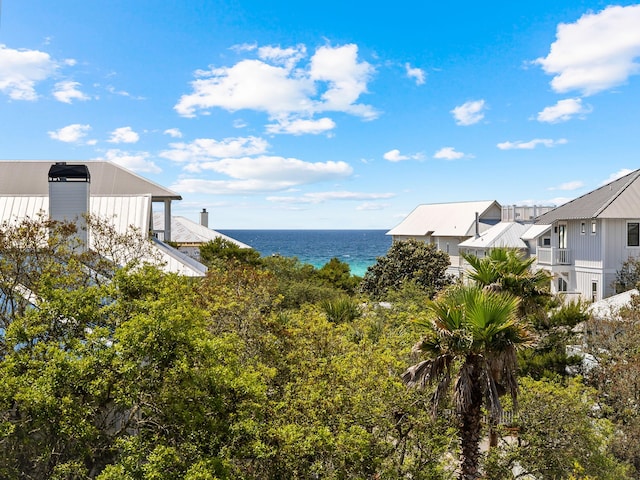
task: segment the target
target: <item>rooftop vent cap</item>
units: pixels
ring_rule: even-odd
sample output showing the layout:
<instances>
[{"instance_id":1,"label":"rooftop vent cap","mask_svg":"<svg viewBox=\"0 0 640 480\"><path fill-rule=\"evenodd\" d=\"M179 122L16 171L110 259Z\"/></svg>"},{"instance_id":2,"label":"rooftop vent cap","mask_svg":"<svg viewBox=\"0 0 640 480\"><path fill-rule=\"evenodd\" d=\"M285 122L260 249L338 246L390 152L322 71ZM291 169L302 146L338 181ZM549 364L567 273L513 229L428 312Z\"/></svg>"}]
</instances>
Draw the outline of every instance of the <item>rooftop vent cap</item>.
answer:
<instances>
[{"instance_id":1,"label":"rooftop vent cap","mask_svg":"<svg viewBox=\"0 0 640 480\"><path fill-rule=\"evenodd\" d=\"M62 182L67 181L86 182L90 182L90 175L88 167L85 165L69 165L64 162L58 162L50 167L48 174L49 182Z\"/></svg>"}]
</instances>

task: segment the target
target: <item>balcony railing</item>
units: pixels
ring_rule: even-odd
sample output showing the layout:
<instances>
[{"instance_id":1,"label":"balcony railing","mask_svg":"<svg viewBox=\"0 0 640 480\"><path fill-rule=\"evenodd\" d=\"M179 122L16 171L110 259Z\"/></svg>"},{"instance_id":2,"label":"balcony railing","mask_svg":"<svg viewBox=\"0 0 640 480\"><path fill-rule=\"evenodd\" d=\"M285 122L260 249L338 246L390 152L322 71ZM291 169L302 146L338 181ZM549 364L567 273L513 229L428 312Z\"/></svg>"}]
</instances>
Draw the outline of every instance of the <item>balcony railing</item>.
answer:
<instances>
[{"instance_id":1,"label":"balcony railing","mask_svg":"<svg viewBox=\"0 0 640 480\"><path fill-rule=\"evenodd\" d=\"M537 247L537 252L536 252L538 264L545 265L571 265L572 261L570 253L572 252L568 249L563 249L551 247Z\"/></svg>"}]
</instances>

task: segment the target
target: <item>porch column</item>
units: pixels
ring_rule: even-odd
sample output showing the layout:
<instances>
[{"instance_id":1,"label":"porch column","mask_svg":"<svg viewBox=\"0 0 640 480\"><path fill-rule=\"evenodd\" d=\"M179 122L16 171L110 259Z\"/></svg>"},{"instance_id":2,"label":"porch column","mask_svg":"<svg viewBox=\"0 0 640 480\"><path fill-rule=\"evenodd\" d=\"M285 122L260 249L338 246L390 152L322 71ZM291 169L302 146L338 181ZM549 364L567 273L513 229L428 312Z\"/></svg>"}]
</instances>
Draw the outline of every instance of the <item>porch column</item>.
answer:
<instances>
[{"instance_id":1,"label":"porch column","mask_svg":"<svg viewBox=\"0 0 640 480\"><path fill-rule=\"evenodd\" d=\"M164 242L171 241L171 199L165 199L164 202Z\"/></svg>"}]
</instances>

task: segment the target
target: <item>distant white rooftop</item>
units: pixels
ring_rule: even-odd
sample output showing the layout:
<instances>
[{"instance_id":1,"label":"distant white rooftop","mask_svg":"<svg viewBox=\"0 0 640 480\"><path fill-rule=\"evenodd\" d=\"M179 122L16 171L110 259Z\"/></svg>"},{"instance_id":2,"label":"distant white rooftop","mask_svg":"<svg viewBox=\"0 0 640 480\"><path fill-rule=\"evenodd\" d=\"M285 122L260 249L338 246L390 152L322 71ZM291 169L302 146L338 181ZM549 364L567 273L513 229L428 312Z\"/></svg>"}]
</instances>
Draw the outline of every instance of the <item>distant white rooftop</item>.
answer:
<instances>
[{"instance_id":1,"label":"distant white rooftop","mask_svg":"<svg viewBox=\"0 0 640 480\"><path fill-rule=\"evenodd\" d=\"M250 246L202 225L182 216L172 216L171 221L172 241L183 245L188 244L199 245L220 238L234 243L241 248L251 248ZM153 217L154 225L154 229L162 229L165 215L161 212L154 212Z\"/></svg>"},{"instance_id":2,"label":"distant white rooftop","mask_svg":"<svg viewBox=\"0 0 640 480\"><path fill-rule=\"evenodd\" d=\"M480 217L495 206L498 212L496 220L500 220L501 206L495 201L472 201L468 202L430 204L419 205L399 224L388 232L387 235L400 236L423 236L427 235L440 236L465 237L475 233L476 212ZM480 224L480 231L489 227L485 224Z\"/></svg>"},{"instance_id":3,"label":"distant white rooftop","mask_svg":"<svg viewBox=\"0 0 640 480\"><path fill-rule=\"evenodd\" d=\"M544 224L535 224L533 225L528 225L529 228L521 235L522 240L527 241L535 239L539 237L549 231L552 225Z\"/></svg>"},{"instance_id":4,"label":"distant white rooftop","mask_svg":"<svg viewBox=\"0 0 640 480\"><path fill-rule=\"evenodd\" d=\"M460 243L459 246L465 248L495 248L499 247L523 249L527 248L526 243L521 239L521 235L530 227L526 225L516 222L500 222L482 233L477 237L473 237Z\"/></svg>"}]
</instances>

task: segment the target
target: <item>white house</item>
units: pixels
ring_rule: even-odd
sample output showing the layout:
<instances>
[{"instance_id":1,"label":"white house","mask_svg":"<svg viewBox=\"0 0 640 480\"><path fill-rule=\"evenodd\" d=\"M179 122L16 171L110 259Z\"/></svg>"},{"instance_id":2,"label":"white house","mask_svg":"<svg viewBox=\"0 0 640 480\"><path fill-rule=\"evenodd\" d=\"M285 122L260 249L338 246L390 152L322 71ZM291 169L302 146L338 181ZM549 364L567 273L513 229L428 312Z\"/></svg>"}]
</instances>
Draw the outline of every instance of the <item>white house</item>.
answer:
<instances>
[{"instance_id":1,"label":"white house","mask_svg":"<svg viewBox=\"0 0 640 480\"><path fill-rule=\"evenodd\" d=\"M616 274L628 258L640 256L640 169L629 174L554 209L538 217L536 221L538 225L549 226L548 245L538 245L536 251L538 268L542 268L550 272L553 277L552 292L564 292L569 296L577 296L590 301L597 301L615 294L613 284Z\"/></svg>"},{"instance_id":2,"label":"white house","mask_svg":"<svg viewBox=\"0 0 640 480\"><path fill-rule=\"evenodd\" d=\"M394 241L412 239L420 240L437 246L438 250L444 251L450 255L451 265L447 272L456 275L460 273L459 243L479 235L501 221L502 207L497 201L478 201L432 204L424 204L417 207L399 224L387 232Z\"/></svg>"},{"instance_id":3,"label":"white house","mask_svg":"<svg viewBox=\"0 0 640 480\"><path fill-rule=\"evenodd\" d=\"M206 274L206 267L193 259L163 243L150 234L153 227L153 204L161 204L160 219L154 230L161 231L163 239L171 239L171 202L182 199L180 195L152 182L110 162L98 161L71 163L47 161L0 161L0 224L18 222L26 217L35 218L39 215L46 215L52 218L81 222L84 215L88 213L111 222L118 233L123 233L132 227L151 242L155 257L159 257L166 270L189 276L202 276ZM87 238L82 239L90 246L99 239L91 239L91 231Z\"/></svg>"},{"instance_id":4,"label":"white house","mask_svg":"<svg viewBox=\"0 0 640 480\"><path fill-rule=\"evenodd\" d=\"M172 216L171 222L171 227L172 243L177 245L177 249L195 260L200 261L200 246L214 240L220 238L235 244L240 248L251 248L250 246L214 230L208 228L208 215L205 209L200 214L200 223L197 223L185 217L179 216ZM162 212L153 214L154 230L162 230L163 220L163 216Z\"/></svg>"}]
</instances>

